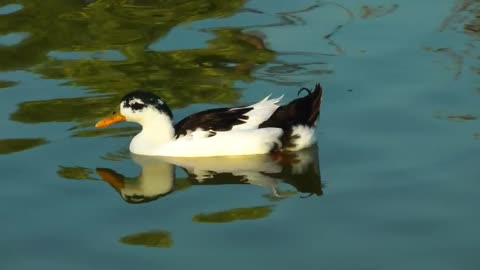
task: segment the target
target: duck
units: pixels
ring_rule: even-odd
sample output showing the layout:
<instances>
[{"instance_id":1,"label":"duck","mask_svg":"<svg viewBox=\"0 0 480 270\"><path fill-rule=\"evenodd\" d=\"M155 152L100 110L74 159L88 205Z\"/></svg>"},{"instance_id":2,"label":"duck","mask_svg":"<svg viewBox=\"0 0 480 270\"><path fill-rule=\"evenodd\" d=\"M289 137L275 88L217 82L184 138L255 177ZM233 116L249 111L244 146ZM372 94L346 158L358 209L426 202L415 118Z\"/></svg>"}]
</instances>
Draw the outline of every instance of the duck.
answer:
<instances>
[{"instance_id":1,"label":"duck","mask_svg":"<svg viewBox=\"0 0 480 270\"><path fill-rule=\"evenodd\" d=\"M197 112L179 121L174 123L172 111L164 100L153 93L142 90L135 90L125 95L121 100L119 105L113 112L96 123L96 128L104 128L116 123L125 121L139 123L142 128L140 132L132 138L129 147L130 152L136 155L182 157L201 157L251 155L281 152L297 151L313 145L316 141L314 133L322 99L323 90L319 83L312 89L302 88L298 91L297 97L305 90L306 95L295 99L284 105L278 105L284 96L273 98L268 96L256 103L248 106L216 108Z\"/></svg>"}]
</instances>

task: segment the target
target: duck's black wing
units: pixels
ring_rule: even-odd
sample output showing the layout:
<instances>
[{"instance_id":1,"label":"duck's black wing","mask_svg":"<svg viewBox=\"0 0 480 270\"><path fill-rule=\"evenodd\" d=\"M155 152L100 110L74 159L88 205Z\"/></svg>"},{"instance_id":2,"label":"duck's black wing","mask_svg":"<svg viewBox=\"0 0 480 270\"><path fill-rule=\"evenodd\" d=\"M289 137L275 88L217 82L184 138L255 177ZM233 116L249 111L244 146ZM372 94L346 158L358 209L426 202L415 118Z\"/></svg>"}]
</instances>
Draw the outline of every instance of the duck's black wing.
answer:
<instances>
[{"instance_id":1,"label":"duck's black wing","mask_svg":"<svg viewBox=\"0 0 480 270\"><path fill-rule=\"evenodd\" d=\"M238 108L219 108L202 111L191 115L183 119L174 125L176 139L180 136L185 135L198 129L212 132L210 136L214 136L216 131L226 131L231 130L233 126L241 124L248 120L248 116L245 114L253 109L252 107L242 107Z\"/></svg>"}]
</instances>

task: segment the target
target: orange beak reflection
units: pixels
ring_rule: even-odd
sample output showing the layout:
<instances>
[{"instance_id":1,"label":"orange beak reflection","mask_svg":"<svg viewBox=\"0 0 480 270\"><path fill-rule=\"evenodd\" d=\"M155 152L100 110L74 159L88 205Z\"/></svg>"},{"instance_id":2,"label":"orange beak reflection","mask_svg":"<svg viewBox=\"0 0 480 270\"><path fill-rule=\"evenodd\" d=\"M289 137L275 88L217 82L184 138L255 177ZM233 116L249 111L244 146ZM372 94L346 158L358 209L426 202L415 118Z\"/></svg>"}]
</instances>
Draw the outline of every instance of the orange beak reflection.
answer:
<instances>
[{"instance_id":1,"label":"orange beak reflection","mask_svg":"<svg viewBox=\"0 0 480 270\"><path fill-rule=\"evenodd\" d=\"M112 185L117 191L123 189L125 186L125 180L123 175L119 174L114 171L110 169L102 168L97 168L96 171L99 176L105 181Z\"/></svg>"},{"instance_id":2,"label":"orange beak reflection","mask_svg":"<svg viewBox=\"0 0 480 270\"><path fill-rule=\"evenodd\" d=\"M117 112L113 114L106 117L105 117L98 122L96 123L95 127L98 128L104 128L113 124L125 121L126 120L124 116Z\"/></svg>"}]
</instances>

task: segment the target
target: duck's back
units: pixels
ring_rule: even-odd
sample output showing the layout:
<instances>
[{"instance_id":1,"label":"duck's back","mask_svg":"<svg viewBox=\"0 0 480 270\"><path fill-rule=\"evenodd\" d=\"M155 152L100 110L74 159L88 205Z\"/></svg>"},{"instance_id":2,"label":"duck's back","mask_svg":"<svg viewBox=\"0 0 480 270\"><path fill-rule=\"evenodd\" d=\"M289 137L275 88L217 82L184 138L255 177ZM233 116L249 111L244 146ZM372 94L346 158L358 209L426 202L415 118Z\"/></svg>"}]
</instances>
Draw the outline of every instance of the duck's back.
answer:
<instances>
[{"instance_id":1,"label":"duck's back","mask_svg":"<svg viewBox=\"0 0 480 270\"><path fill-rule=\"evenodd\" d=\"M305 89L309 94L304 97L296 99L283 106L277 105L281 98L272 99L268 97L253 105L246 107L211 109L194 114L182 120L175 125L175 136L173 140L155 151L158 155L171 156L209 156L232 155L247 155L267 153L273 151L295 151L311 146L315 141L315 123L318 117L322 95L322 88L318 83L313 91Z\"/></svg>"}]
</instances>

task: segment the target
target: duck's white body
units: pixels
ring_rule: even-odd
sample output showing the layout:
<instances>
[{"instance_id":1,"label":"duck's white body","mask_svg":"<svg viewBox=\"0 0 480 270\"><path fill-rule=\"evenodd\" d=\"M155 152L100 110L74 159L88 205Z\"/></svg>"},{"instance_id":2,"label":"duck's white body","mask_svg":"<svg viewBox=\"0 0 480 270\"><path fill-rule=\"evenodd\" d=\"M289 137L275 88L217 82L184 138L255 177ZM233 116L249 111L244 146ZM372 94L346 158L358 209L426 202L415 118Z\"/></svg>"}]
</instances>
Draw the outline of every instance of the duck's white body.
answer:
<instances>
[{"instance_id":1,"label":"duck's white body","mask_svg":"<svg viewBox=\"0 0 480 270\"><path fill-rule=\"evenodd\" d=\"M283 133L281 129L275 128L265 128L265 129L219 132L213 137L186 136L170 140L165 143L155 147L150 146L141 140L132 140L130 147L130 151L135 154L146 155L171 156L176 157L200 157L217 156L240 155L247 155L262 154L270 152L274 144Z\"/></svg>"},{"instance_id":2,"label":"duck's white body","mask_svg":"<svg viewBox=\"0 0 480 270\"><path fill-rule=\"evenodd\" d=\"M321 99L321 89L318 85L314 92L305 97L297 99L284 106L277 105L283 97L272 99L268 97L253 105L244 107L214 109L193 114L174 125L171 113L164 101L150 93L138 92L127 95L121 102L119 114L110 117L122 117L122 121L130 121L139 123L142 127L142 131L133 138L129 148L132 153L140 155L183 157L197 157L264 154L276 150L296 151L310 146L315 142L314 127ZM110 124L97 124L102 127Z\"/></svg>"},{"instance_id":3,"label":"duck's white body","mask_svg":"<svg viewBox=\"0 0 480 270\"><path fill-rule=\"evenodd\" d=\"M199 128L177 138L174 137L174 127L170 118L166 115L157 113L151 109L144 109L153 111L145 112L148 119L143 120L142 127L142 131L133 138L129 147L131 152L137 154L142 155L188 157L211 156L244 155L264 154L269 152L274 146L274 144L281 144L279 140L283 133L283 130L279 128L264 128L258 129L258 126L272 115L279 106L275 104L282 98L274 99L267 98L249 107L253 109L247 113L248 119L242 124L237 125L228 131L216 131L214 136L210 136L212 130L206 130Z\"/></svg>"}]
</instances>

